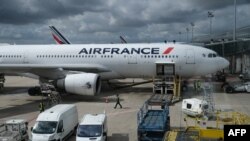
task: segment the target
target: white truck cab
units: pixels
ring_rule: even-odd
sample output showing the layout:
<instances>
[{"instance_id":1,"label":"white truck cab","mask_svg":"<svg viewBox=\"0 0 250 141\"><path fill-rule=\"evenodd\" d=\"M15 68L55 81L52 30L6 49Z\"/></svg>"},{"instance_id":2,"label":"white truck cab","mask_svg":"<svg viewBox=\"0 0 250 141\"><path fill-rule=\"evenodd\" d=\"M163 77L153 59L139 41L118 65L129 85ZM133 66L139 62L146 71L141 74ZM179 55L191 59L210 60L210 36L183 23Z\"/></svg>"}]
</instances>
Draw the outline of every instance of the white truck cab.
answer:
<instances>
[{"instance_id":1,"label":"white truck cab","mask_svg":"<svg viewBox=\"0 0 250 141\"><path fill-rule=\"evenodd\" d=\"M182 109L183 113L187 114L187 115L196 117L197 116L202 116L202 115L207 108L208 110L208 103L206 101L195 98L190 98L192 99L184 99L182 103Z\"/></svg>"},{"instance_id":2,"label":"white truck cab","mask_svg":"<svg viewBox=\"0 0 250 141\"><path fill-rule=\"evenodd\" d=\"M44 111L45 112L40 113L33 128L31 129L32 131L31 140L34 141L60 141L64 140L68 137L73 134L77 127L78 123L78 113L75 105L71 104L59 104L57 105Z\"/></svg>"},{"instance_id":3,"label":"white truck cab","mask_svg":"<svg viewBox=\"0 0 250 141\"><path fill-rule=\"evenodd\" d=\"M107 131L108 133L107 122L106 115L104 114L98 114L94 115L90 114L85 114L87 115L84 115L81 121L78 126L77 130L77 134L76 141L88 141L92 140L97 141L106 141L107 139Z\"/></svg>"}]
</instances>

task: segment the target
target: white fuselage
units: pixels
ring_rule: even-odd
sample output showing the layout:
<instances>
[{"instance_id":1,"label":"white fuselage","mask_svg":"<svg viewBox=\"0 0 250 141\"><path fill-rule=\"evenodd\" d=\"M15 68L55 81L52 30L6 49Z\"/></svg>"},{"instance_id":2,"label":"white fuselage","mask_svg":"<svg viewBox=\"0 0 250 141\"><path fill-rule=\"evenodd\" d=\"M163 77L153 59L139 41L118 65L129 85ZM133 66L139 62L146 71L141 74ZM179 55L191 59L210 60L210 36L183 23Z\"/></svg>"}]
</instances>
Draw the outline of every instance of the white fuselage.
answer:
<instances>
[{"instance_id":1,"label":"white fuselage","mask_svg":"<svg viewBox=\"0 0 250 141\"><path fill-rule=\"evenodd\" d=\"M213 73L228 66L228 61L221 57L218 57L214 51L202 47L180 44L164 44L158 43L156 44L109 44L67 45L24 45L2 46L0 48L0 72L4 73L11 72L29 72L39 76L55 79L60 76L55 77L50 75L56 75L54 69L60 69L69 71L73 71L66 66L74 66L76 69L78 65L84 67L83 72L90 72L94 73L96 69L108 70L106 71L97 71L96 73L100 75L102 79L131 78L151 78L156 76L156 62L167 63L175 63L175 73L181 76L188 77ZM88 70L85 68L91 68ZM75 70L79 71L81 70L77 69Z\"/></svg>"}]
</instances>

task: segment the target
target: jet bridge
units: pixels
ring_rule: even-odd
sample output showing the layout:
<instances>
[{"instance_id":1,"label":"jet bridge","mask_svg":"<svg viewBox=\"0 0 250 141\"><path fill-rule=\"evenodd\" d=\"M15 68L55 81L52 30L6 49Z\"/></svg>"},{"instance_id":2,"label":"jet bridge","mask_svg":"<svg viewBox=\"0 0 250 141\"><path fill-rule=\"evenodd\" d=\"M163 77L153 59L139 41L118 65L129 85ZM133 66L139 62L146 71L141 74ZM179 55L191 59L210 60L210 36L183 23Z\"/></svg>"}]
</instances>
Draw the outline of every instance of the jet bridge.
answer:
<instances>
[{"instance_id":1,"label":"jet bridge","mask_svg":"<svg viewBox=\"0 0 250 141\"><path fill-rule=\"evenodd\" d=\"M180 100L180 93L181 83L181 79L175 72L175 63L173 62L156 62L156 76L158 77L153 78L153 93L156 94L169 94L173 95L172 103L177 101Z\"/></svg>"}]
</instances>

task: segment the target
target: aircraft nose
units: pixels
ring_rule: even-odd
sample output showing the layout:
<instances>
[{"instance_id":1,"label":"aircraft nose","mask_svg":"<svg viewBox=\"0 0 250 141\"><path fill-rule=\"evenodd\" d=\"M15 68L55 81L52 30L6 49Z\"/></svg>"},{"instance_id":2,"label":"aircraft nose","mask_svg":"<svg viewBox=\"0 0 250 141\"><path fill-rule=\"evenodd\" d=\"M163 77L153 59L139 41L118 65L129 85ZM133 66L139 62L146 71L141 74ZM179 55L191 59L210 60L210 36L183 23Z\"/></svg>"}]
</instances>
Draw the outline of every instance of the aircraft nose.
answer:
<instances>
[{"instance_id":1,"label":"aircraft nose","mask_svg":"<svg viewBox=\"0 0 250 141\"><path fill-rule=\"evenodd\" d=\"M224 69L229 66L229 61L224 58L221 57L220 61L218 62L220 62L219 67L220 65L220 69Z\"/></svg>"}]
</instances>

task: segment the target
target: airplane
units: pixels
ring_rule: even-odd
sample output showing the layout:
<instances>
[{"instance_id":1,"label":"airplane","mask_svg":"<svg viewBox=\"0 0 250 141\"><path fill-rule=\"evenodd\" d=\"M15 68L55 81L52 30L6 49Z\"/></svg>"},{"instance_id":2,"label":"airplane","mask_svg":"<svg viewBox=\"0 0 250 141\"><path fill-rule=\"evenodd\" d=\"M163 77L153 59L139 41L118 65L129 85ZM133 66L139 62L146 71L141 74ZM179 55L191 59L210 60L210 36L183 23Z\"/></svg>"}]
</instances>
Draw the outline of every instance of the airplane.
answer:
<instances>
[{"instance_id":1,"label":"airplane","mask_svg":"<svg viewBox=\"0 0 250 141\"><path fill-rule=\"evenodd\" d=\"M98 44L52 45L22 45L2 46L0 53L0 73L30 73L39 77L40 82L52 82L55 87L69 93L81 95L89 95L93 96L99 94L101 87L101 80L105 80L131 78L150 78L157 77L157 65L161 64L166 65L171 64L175 64L175 74L184 77L201 76L213 73L223 69L229 65L229 62L225 59L217 55L217 53L209 49L197 46L181 44L162 43L140 44L134 44Z\"/></svg>"},{"instance_id":2,"label":"airplane","mask_svg":"<svg viewBox=\"0 0 250 141\"><path fill-rule=\"evenodd\" d=\"M50 29L52 33L52 37L53 37L57 44L71 44L71 42L66 38L53 26L49 26Z\"/></svg>"}]
</instances>

